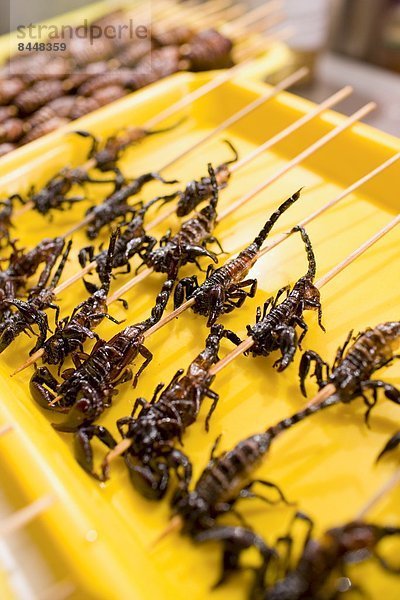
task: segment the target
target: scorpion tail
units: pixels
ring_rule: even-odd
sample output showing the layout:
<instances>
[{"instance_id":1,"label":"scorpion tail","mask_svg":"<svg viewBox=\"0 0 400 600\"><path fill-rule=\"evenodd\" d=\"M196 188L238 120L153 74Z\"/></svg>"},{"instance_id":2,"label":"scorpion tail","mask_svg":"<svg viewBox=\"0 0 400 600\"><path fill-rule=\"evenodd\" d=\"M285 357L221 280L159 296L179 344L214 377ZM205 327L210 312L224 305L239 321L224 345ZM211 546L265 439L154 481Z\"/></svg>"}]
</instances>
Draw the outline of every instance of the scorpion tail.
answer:
<instances>
[{"instance_id":1,"label":"scorpion tail","mask_svg":"<svg viewBox=\"0 0 400 600\"><path fill-rule=\"evenodd\" d=\"M114 255L116 242L120 236L120 229L118 226L111 234L107 253L104 274L104 278L102 282L102 287L107 294L109 290L110 286L111 278L111 274L113 267Z\"/></svg>"},{"instance_id":2,"label":"scorpion tail","mask_svg":"<svg viewBox=\"0 0 400 600\"><path fill-rule=\"evenodd\" d=\"M301 226L295 226L291 231L291 233L300 232L300 234L304 243L306 251L308 262L308 270L305 276L313 281L315 279L316 271L316 262L315 255L313 250L311 241L305 229Z\"/></svg>"},{"instance_id":3,"label":"scorpion tail","mask_svg":"<svg viewBox=\"0 0 400 600\"><path fill-rule=\"evenodd\" d=\"M228 145L229 149L230 148L234 155L232 159L224 163L225 165L229 165L234 163L238 161L239 157L239 155L236 149L230 141L226 139L223 139L224 143Z\"/></svg>"},{"instance_id":4,"label":"scorpion tail","mask_svg":"<svg viewBox=\"0 0 400 600\"><path fill-rule=\"evenodd\" d=\"M268 428L264 433L269 437L271 441L284 431L289 429L298 423L304 420L308 417L326 408L340 403L340 399L339 395L334 393L327 398L319 402L311 403L302 410L295 413L289 417L280 421L275 425Z\"/></svg>"},{"instance_id":5,"label":"scorpion tail","mask_svg":"<svg viewBox=\"0 0 400 600\"><path fill-rule=\"evenodd\" d=\"M302 188L301 188L292 195L292 196L282 203L275 212L273 212L253 242L256 247L260 249L265 240L268 236L271 230L281 215L291 206L299 199Z\"/></svg>"},{"instance_id":6,"label":"scorpion tail","mask_svg":"<svg viewBox=\"0 0 400 600\"><path fill-rule=\"evenodd\" d=\"M60 279L66 263L69 255L72 244L72 240L70 240L67 245L61 259L60 263L52 280L50 284L50 288L55 288L57 285Z\"/></svg>"},{"instance_id":7,"label":"scorpion tail","mask_svg":"<svg viewBox=\"0 0 400 600\"><path fill-rule=\"evenodd\" d=\"M209 205L212 210L215 211L219 198L219 190L217 181L214 169L213 168L211 163L208 163L208 171L210 178L212 189L212 197L210 200Z\"/></svg>"}]
</instances>

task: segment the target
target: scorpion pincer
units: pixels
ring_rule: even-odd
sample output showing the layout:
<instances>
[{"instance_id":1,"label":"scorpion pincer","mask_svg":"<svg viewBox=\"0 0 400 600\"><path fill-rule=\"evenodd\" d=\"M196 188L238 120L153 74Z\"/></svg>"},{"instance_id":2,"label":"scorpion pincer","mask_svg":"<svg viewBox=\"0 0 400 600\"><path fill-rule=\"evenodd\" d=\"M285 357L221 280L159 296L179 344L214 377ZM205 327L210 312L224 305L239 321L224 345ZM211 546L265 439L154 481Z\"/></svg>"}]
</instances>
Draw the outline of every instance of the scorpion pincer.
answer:
<instances>
[{"instance_id":1,"label":"scorpion pincer","mask_svg":"<svg viewBox=\"0 0 400 600\"><path fill-rule=\"evenodd\" d=\"M211 326L221 314L228 313L241 306L247 297L254 297L258 282L254 279L244 279L257 260L259 251L277 220L287 209L297 201L300 196L300 190L280 205L267 221L252 243L227 263L214 271L213 266L209 265L205 281L200 286L196 276L185 277L176 285L174 296L174 302L175 308L179 307L185 300L194 299L193 309L195 313L208 317L207 326ZM246 287L251 288L246 291Z\"/></svg>"},{"instance_id":2,"label":"scorpion pincer","mask_svg":"<svg viewBox=\"0 0 400 600\"><path fill-rule=\"evenodd\" d=\"M48 323L48 319L45 310L51 308L55 310L56 318L58 321L59 307L53 303L55 299L54 290L57 285L62 273L69 254L72 242L70 241L67 245L66 249L62 257L58 268L49 285L42 285L32 289L26 301L18 299L7 300L8 305L15 307L18 312L11 314L1 323L0 354L23 332L29 332L33 333L32 326L37 325L39 332L37 341L31 353L36 352L43 344L50 329Z\"/></svg>"},{"instance_id":3,"label":"scorpion pincer","mask_svg":"<svg viewBox=\"0 0 400 600\"><path fill-rule=\"evenodd\" d=\"M209 163L208 168L211 183L213 190L213 195L208 204L204 207L193 217L184 222L177 233L173 237L169 231L160 241L160 247L143 254L143 260L142 264L159 272L170 274L176 272L182 266L190 262L194 262L199 266L197 261L198 257L207 257L217 263L217 257L215 253L209 251L205 246L209 243L217 243L222 251L220 244L212 234L217 218L217 205L219 197L218 187L213 168Z\"/></svg>"},{"instance_id":4,"label":"scorpion pincer","mask_svg":"<svg viewBox=\"0 0 400 600\"><path fill-rule=\"evenodd\" d=\"M251 595L252 600L322 600L326 598L336 598L349 589L363 591L357 584L353 583L346 570L346 566L355 562L363 562L371 558L375 559L385 571L396 575L400 574L400 569L388 564L387 560L379 554L379 546L382 540L400 535L400 527L383 526L362 521L351 521L341 526L329 529L318 540L312 535L313 523L310 518L302 513L296 513L292 523L300 519L307 523L307 531L301 552L295 564L291 564L291 551L293 540L290 527L288 534L279 539L287 544L288 551L285 560L277 559L278 564L282 562L283 576L279 578L280 568L278 575L272 583L265 584L264 580L267 570L263 564L256 579L256 584ZM343 590L342 586L344 578L348 582L347 589ZM336 574L336 590L331 589Z\"/></svg>"},{"instance_id":5,"label":"scorpion pincer","mask_svg":"<svg viewBox=\"0 0 400 600\"><path fill-rule=\"evenodd\" d=\"M30 389L33 399L44 408L68 414L66 421L53 425L57 430L71 432L83 425L91 424L111 403L111 397L117 393L116 387L132 378L132 372L129 366L139 354L145 359L136 374L133 381L135 386L140 375L152 359L152 353L144 346L145 332L161 319L174 285L174 280L167 280L158 295L150 317L134 325L128 326L108 341L98 340L90 354L82 357L76 353L71 356L77 369L68 369L61 374L64 381L60 382L52 375L47 367L37 368L30 381Z\"/></svg>"},{"instance_id":6,"label":"scorpion pincer","mask_svg":"<svg viewBox=\"0 0 400 600\"><path fill-rule=\"evenodd\" d=\"M400 345L400 321L380 323L373 328L369 328L358 335L351 346L346 350L352 339L353 331L350 332L343 346L339 347L331 370L328 364L314 351L307 351L303 354L300 364L300 381L302 394L306 397L305 380L313 362L315 364L314 373L320 390L329 383L333 384L336 390L333 396L336 402L349 403L361 395L367 407L365 418L367 425L370 413L376 404L378 390L383 389L385 396L396 404L400 404L400 390L388 383L381 380L371 379L371 375L397 358L395 353ZM372 390L372 400L365 395L368 390ZM322 377L325 368L325 379Z\"/></svg>"},{"instance_id":7,"label":"scorpion pincer","mask_svg":"<svg viewBox=\"0 0 400 600\"><path fill-rule=\"evenodd\" d=\"M256 324L252 326L247 326L248 335L253 339L254 343L249 351L254 356L268 356L273 352L279 350L282 356L272 365L280 372L287 368L294 358L297 348L301 347L301 343L308 330L308 326L303 319L303 311L308 310L318 310L318 319L320 327L324 330L321 321L322 316L319 290L315 287L314 282L316 271L316 264L311 242L304 228L297 226L291 232L299 231L305 244L308 260L308 272L296 282L292 289L288 286L281 288L277 293L275 298L271 297L264 303L262 315L260 307L257 309ZM288 296L278 305L278 301L281 295L286 292ZM303 329L299 338L296 332L296 325Z\"/></svg>"},{"instance_id":8,"label":"scorpion pincer","mask_svg":"<svg viewBox=\"0 0 400 600\"><path fill-rule=\"evenodd\" d=\"M151 402L147 402L144 398L138 398L134 404L132 415L117 420L117 427L123 439L131 440L131 444L124 456L133 485L148 499L161 499L168 490L171 469L178 475L181 469L187 478L192 465L180 450L174 449L173 444L176 438L182 443L182 437L187 428L195 422L203 402L206 397L213 401L206 420L206 429L220 397L210 387L214 377L209 374L210 367L217 362L221 339L226 338L236 345L241 341L233 332L224 329L222 325L214 325L207 339L204 349L192 362L183 376L183 369L178 370L166 388L161 384L157 386ZM106 456L103 466L103 475L98 477L93 469L93 453L90 442L94 435L111 448L115 447L116 442L105 428L93 425L80 428L75 435L75 448L78 461L85 470L101 480L108 480L109 463ZM140 414L135 415L140 406Z\"/></svg>"},{"instance_id":9,"label":"scorpion pincer","mask_svg":"<svg viewBox=\"0 0 400 600\"><path fill-rule=\"evenodd\" d=\"M111 268L112 270L125 267L126 271L121 271L120 274L127 273L131 271L130 259L136 254L145 255L153 249L157 242L155 238L147 234L144 227L144 219L148 210L158 199L154 199L144 205L130 221L119 235L116 241ZM103 285L109 278L107 250L102 250L95 256L93 245L81 249L78 256L80 264L84 269L87 262L96 262L96 270L100 280Z\"/></svg>"},{"instance_id":10,"label":"scorpion pincer","mask_svg":"<svg viewBox=\"0 0 400 600\"><path fill-rule=\"evenodd\" d=\"M142 175L131 181L110 195L100 204L89 208L86 212L86 218L90 217L90 221L86 230L87 235L89 239L95 239L103 228L117 220L125 221L128 214L135 215L139 206L142 207L142 201L132 205L128 203L128 199L140 192L145 184L155 180L158 180L165 184L172 184L177 183L177 180L165 180L157 173L150 172ZM164 197L159 198L161 201Z\"/></svg>"},{"instance_id":11,"label":"scorpion pincer","mask_svg":"<svg viewBox=\"0 0 400 600\"><path fill-rule=\"evenodd\" d=\"M59 372L67 356L78 350L83 354L83 345L87 338L99 340L99 336L93 331L105 317L119 325L120 321L108 314L107 297L109 291L114 252L118 234L118 229L111 236L104 266L102 287L98 290L94 285L93 290L87 282L91 295L76 307L70 317L57 321L54 333L44 342L42 360L45 364L59 364Z\"/></svg>"}]
</instances>

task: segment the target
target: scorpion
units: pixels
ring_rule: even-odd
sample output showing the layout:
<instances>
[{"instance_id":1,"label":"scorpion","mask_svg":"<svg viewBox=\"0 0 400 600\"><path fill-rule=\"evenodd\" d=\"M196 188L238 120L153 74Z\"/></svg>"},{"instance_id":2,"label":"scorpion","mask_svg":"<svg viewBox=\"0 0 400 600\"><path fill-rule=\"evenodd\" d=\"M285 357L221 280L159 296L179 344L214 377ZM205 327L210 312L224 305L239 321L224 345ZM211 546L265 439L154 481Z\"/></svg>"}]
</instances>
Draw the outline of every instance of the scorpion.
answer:
<instances>
[{"instance_id":1,"label":"scorpion","mask_svg":"<svg viewBox=\"0 0 400 600\"><path fill-rule=\"evenodd\" d=\"M140 354L145 360L138 370L133 380L134 387L140 375L152 359L152 353L144 346L145 332L159 321L165 309L175 281L167 279L158 295L150 317L134 325L128 326L108 340L98 340L89 355L71 354L76 369L69 369L61 373L64 381L60 382L52 375L47 367L39 367L31 377L30 388L33 399L44 408L68 414L66 421L58 424L52 424L54 428L60 431L73 432L81 426L91 424L111 403L111 397L117 393L116 387L132 378L132 370L128 367Z\"/></svg>"},{"instance_id":2,"label":"scorpion","mask_svg":"<svg viewBox=\"0 0 400 600\"><path fill-rule=\"evenodd\" d=\"M184 278L177 284L174 294L174 302L175 308L179 307L184 300L195 300L192 308L195 313L208 317L207 326L211 326L221 314L228 313L241 306L247 297L254 297L256 291L257 283L256 279L244 279L258 258L258 254L273 226L282 214L300 198L300 190L279 206L277 210L272 214L252 243L239 253L239 255L214 271L213 265L209 265L204 283L199 285L196 275ZM249 290L244 289L250 286Z\"/></svg>"},{"instance_id":3,"label":"scorpion","mask_svg":"<svg viewBox=\"0 0 400 600\"><path fill-rule=\"evenodd\" d=\"M187 184L184 191L179 190L172 194L165 197L162 204L168 203L177 198L178 198L176 213L178 217L186 216L190 213L201 203L213 197L213 184L210 176L203 177L199 180L193 180ZM239 158L236 150L229 140L224 140L235 156L230 160L220 164L213 170L220 190L227 186L230 176L230 172L229 165L235 163Z\"/></svg>"},{"instance_id":4,"label":"scorpion","mask_svg":"<svg viewBox=\"0 0 400 600\"><path fill-rule=\"evenodd\" d=\"M144 253L143 262L138 268L144 265L157 271L169 274L178 270L182 266L192 261L198 265L197 258L202 257L208 257L216 263L218 260L216 254L206 248L207 243L216 242L222 252L222 247L211 233L215 226L217 215L216 209L219 197L217 181L211 164L209 164L208 169L213 190L213 195L208 204L197 214L183 223L177 233L172 238L170 231L160 239L160 247Z\"/></svg>"},{"instance_id":5,"label":"scorpion","mask_svg":"<svg viewBox=\"0 0 400 600\"><path fill-rule=\"evenodd\" d=\"M45 267L41 273L36 287L39 289L46 283L53 267L64 246L64 240L60 237L54 238L46 238L39 243L32 249L28 252L18 249L13 244L13 250L8 260L9 264L7 268L0 272L0 310L4 311L5 307L10 307L6 303L7 300L12 300L18 297L21 288L25 288L27 280L36 273L40 264L45 263Z\"/></svg>"},{"instance_id":6,"label":"scorpion","mask_svg":"<svg viewBox=\"0 0 400 600\"><path fill-rule=\"evenodd\" d=\"M291 524L300 519L307 524L307 531L300 555L295 564L291 565L291 552L293 540L290 529L287 535L278 540L287 544L288 552L283 565L284 571L282 577L270 584L265 585L264 581L266 566L263 565L256 579L257 583L252 594L252 599L275 600L321 600L325 598L335 598L351 589L361 591L360 587L353 584L347 574L346 565L356 562L362 562L372 557L377 560L382 568L389 573L400 574L400 569L389 564L378 552L379 545L383 540L400 534L400 528L392 526L383 526L358 520L348 522L341 526L328 529L319 540L312 536L313 522L308 516L302 513L296 513ZM329 580L335 573L340 575L336 582L335 594L329 593Z\"/></svg>"},{"instance_id":7,"label":"scorpion","mask_svg":"<svg viewBox=\"0 0 400 600\"><path fill-rule=\"evenodd\" d=\"M44 342L42 360L45 364L59 364L59 374L66 357L70 354L78 350L83 354L83 345L87 338L99 340L100 338L93 330L106 318L117 324L122 323L107 313L107 296L109 291L114 252L118 235L118 230L112 234L106 255L103 274L102 288L89 289L91 295L77 306L70 316L58 321L53 335Z\"/></svg>"},{"instance_id":8,"label":"scorpion","mask_svg":"<svg viewBox=\"0 0 400 600\"><path fill-rule=\"evenodd\" d=\"M291 232L299 231L305 244L308 260L308 272L296 282L291 290L289 285L282 288L277 292L275 298L271 297L264 303L262 315L260 306L257 308L256 319L256 324L252 326L247 326L248 335L255 341L250 351L253 356L267 356L278 349L281 353L281 357L272 365L280 372L285 370L293 360L297 349L306 335L308 328L302 317L304 310L317 310L319 326L324 330L321 320L322 315L319 290L314 285L316 270L315 258L309 237L303 227L297 226ZM278 305L278 301L281 295L287 291L287 297ZM296 331L296 325L302 328L302 333L298 339Z\"/></svg>"},{"instance_id":9,"label":"scorpion","mask_svg":"<svg viewBox=\"0 0 400 600\"><path fill-rule=\"evenodd\" d=\"M140 202L134 206L127 203L129 198L139 193L145 184L151 181L158 180L165 184L172 184L177 183L177 180L164 180L158 173L150 172L142 175L125 185L106 198L100 205L90 207L86 212L86 218L90 219L86 232L89 239L95 239L99 234L102 228L117 219L122 218L124 221L128 214L135 215L137 211L137 206L143 204ZM158 199L163 199L163 196Z\"/></svg>"},{"instance_id":10,"label":"scorpion","mask_svg":"<svg viewBox=\"0 0 400 600\"><path fill-rule=\"evenodd\" d=\"M156 244L156 238L146 234L144 227L144 218L149 208L159 200L156 198L147 203L133 216L123 232L118 237L115 244L111 268L113 269L126 267L126 271L122 271L119 273L129 273L131 270L130 259L136 254L146 253L151 251ZM93 245L81 249L78 256L80 264L83 269L88 262L96 262L96 270L99 276L101 283L104 284L109 278L108 254L106 250L101 250L96 256ZM89 283L84 281L86 287Z\"/></svg>"},{"instance_id":11,"label":"scorpion","mask_svg":"<svg viewBox=\"0 0 400 600\"><path fill-rule=\"evenodd\" d=\"M54 290L57 285L62 273L70 251L72 240L67 245L56 272L49 285L47 286L47 280L43 285L37 286L31 290L27 300L25 301L15 298L11 300L7 300L6 303L16 308L18 312L12 313L1 323L0 354L22 333L33 332L32 325L36 324L39 330L37 341L34 347L31 351L31 354L41 348L46 338L47 332L50 330L46 313L44 312L47 308L51 308L55 310L56 318L58 322L59 307L54 304Z\"/></svg>"},{"instance_id":12,"label":"scorpion","mask_svg":"<svg viewBox=\"0 0 400 600\"><path fill-rule=\"evenodd\" d=\"M210 387L214 377L208 374L210 367L218 361L218 354L221 340L224 336L236 345L241 341L232 331L224 329L222 325L214 325L206 340L205 348L192 362L183 376L183 369L178 370L166 388L161 384L156 387L152 400L148 402L143 398L137 398L131 415L117 420L117 426L123 440L131 440L131 444L124 455L132 482L147 499L162 499L168 488L171 470L177 472L181 468L185 471L191 467L185 455L173 447L173 442L176 437L182 444L182 436L186 429L196 421L203 401L207 397L213 401L206 420L206 430L210 419L220 397ZM79 429L75 435L75 448L78 461L87 472L103 481L108 479L109 465L108 457L104 462L102 476L97 475L93 468L93 453L90 442L94 435L110 448L115 448L116 442L109 432L102 426L93 425L88 427ZM136 417L136 412L140 406L140 412Z\"/></svg>"},{"instance_id":13,"label":"scorpion","mask_svg":"<svg viewBox=\"0 0 400 600\"><path fill-rule=\"evenodd\" d=\"M333 396L337 402L349 403L361 395L367 408L365 415L365 421L368 425L369 414L377 402L378 389L383 389L385 396L396 404L400 404L400 391L390 384L381 380L370 379L371 375L397 358L395 352L400 344L400 321L380 323L373 328L369 328L356 336L354 342L346 352L347 347L352 339L353 331L350 332L343 346L338 348L331 372L329 365L315 352L308 350L303 354L300 364L300 384L302 393L306 397L305 380L313 362L315 366L314 373L320 390L329 383L334 385L336 391ZM372 400L366 396L366 390L372 390ZM324 368L326 373L325 380L323 376Z\"/></svg>"}]
</instances>

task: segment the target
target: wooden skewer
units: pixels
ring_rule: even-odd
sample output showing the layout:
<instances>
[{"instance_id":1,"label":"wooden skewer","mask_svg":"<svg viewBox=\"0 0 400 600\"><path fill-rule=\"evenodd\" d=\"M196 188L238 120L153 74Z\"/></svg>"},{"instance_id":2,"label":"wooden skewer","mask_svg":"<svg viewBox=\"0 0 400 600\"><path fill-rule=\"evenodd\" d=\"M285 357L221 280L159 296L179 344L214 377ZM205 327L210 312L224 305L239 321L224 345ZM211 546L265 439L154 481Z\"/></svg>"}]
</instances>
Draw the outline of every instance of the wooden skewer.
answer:
<instances>
[{"instance_id":1,"label":"wooden skewer","mask_svg":"<svg viewBox=\"0 0 400 600\"><path fill-rule=\"evenodd\" d=\"M49 495L45 495L23 508L17 511L11 515L0 521L0 537L3 537L24 527L54 504L55 500L54 496Z\"/></svg>"},{"instance_id":2,"label":"wooden skewer","mask_svg":"<svg viewBox=\"0 0 400 600\"><path fill-rule=\"evenodd\" d=\"M6 424L1 426L0 427L0 436L1 438L4 434L5 435L13 430L13 426L10 424Z\"/></svg>"},{"instance_id":3,"label":"wooden skewer","mask_svg":"<svg viewBox=\"0 0 400 600\"><path fill-rule=\"evenodd\" d=\"M355 121L371 111L376 107L375 103L370 103L349 117L340 125L336 127L330 132L318 140L309 148L298 155L276 173L269 177L263 182L247 194L243 196L235 203L231 203L227 209L220 214L219 222L228 216L234 211L252 199L275 181L283 174L299 163L306 157L315 152L338 135L355 123ZM260 154L265 150L265 146L269 141L267 141L250 154L252 158L248 160L248 156L232 166L231 172L237 171L239 167L237 165L243 166ZM138 281L135 277L126 284L117 292L120 293L122 289L124 293L136 284ZM144 273L148 276L153 270L147 269L140 274L142 282ZM115 298L115 293L108 298L110 304ZM313 113L315 117L315 111Z\"/></svg>"},{"instance_id":4,"label":"wooden skewer","mask_svg":"<svg viewBox=\"0 0 400 600\"><path fill-rule=\"evenodd\" d=\"M217 75L212 79L186 95L181 97L179 100L148 120L142 127L145 129L151 130L172 116L204 96L214 90L231 80L235 78L239 72L251 63L252 58L250 57L245 60L222 72ZM33 201L28 201L21 209L15 212L15 217L18 217L34 207ZM82 170L87 171L95 166L95 159L90 159L81 166ZM127 127L128 132L134 129L134 127ZM76 229L71 229L69 235L73 234ZM91 221L83 220L83 225Z\"/></svg>"},{"instance_id":5,"label":"wooden skewer","mask_svg":"<svg viewBox=\"0 0 400 600\"><path fill-rule=\"evenodd\" d=\"M73 582L66 580L62 580L52 585L38 594L37 600L66 600L77 590Z\"/></svg>"},{"instance_id":6,"label":"wooden skewer","mask_svg":"<svg viewBox=\"0 0 400 600\"><path fill-rule=\"evenodd\" d=\"M358 513L355 520L359 521L364 520L366 516L378 502L400 483L400 467L395 472L390 478L372 497L362 508Z\"/></svg>"},{"instance_id":7,"label":"wooden skewer","mask_svg":"<svg viewBox=\"0 0 400 600\"><path fill-rule=\"evenodd\" d=\"M348 187L334 199L315 211L297 224L300 226L305 226L324 212L355 191L364 184L388 168L400 159L400 152L399 152ZM260 258L277 246L293 234L291 230L290 231L276 235L274 240L258 253L258 258ZM177 309L162 319L163 326L171 321L194 303L189 300L183 304ZM43 355L43 350L41 349L34 354L20 367L13 372L11 376L17 374L36 362ZM115 301L125 294L131 287L131 281L123 285L112 295L108 298L108 305ZM335 392L335 388L332 384L328 384L319 392L319 396L312 399L320 402L324 400ZM135 284L144 279L153 271L150 269L145 269L135 279ZM149 330L152 334L159 329L159 323ZM237 355L241 354L240 350ZM237 352L236 348L233 352ZM247 346L244 351L248 349Z\"/></svg>"},{"instance_id":8,"label":"wooden skewer","mask_svg":"<svg viewBox=\"0 0 400 600\"><path fill-rule=\"evenodd\" d=\"M400 213L386 225L364 243L351 253L342 261L334 267L324 276L315 282L315 288L316 286L319 290L363 254L372 246L400 223ZM209 369L209 375L215 375L228 365L241 354L250 349L254 345L254 340L250 337L248 337L230 353ZM320 392L325 392L319 395L318 400L316 397L307 404L307 407L321 402L337 391L331 383L323 388ZM329 385L333 386L327 390Z\"/></svg>"},{"instance_id":9,"label":"wooden skewer","mask_svg":"<svg viewBox=\"0 0 400 600\"><path fill-rule=\"evenodd\" d=\"M302 68L283 80L271 90L269 90L263 95L228 118L199 140L184 150L160 168L159 173L163 172L175 163L184 158L190 153L194 151L211 139L258 108L263 104L304 77L308 72L308 68ZM95 259L78 272L65 281L56 288L55 293L59 293L80 279L86 274L90 272L96 265ZM335 94L319 106L319 113L328 106L332 106L337 103L352 92L351 86L347 86ZM155 218L147 227L148 232L157 225L168 218L170 215L176 213L174 208ZM89 216L64 234L64 237L68 237L74 232L92 220L92 215Z\"/></svg>"},{"instance_id":10,"label":"wooden skewer","mask_svg":"<svg viewBox=\"0 0 400 600\"><path fill-rule=\"evenodd\" d=\"M252 10L248 12L239 18L235 22L235 26L239 28L246 28L250 24L258 20L263 20L276 11L280 11L282 8L282 0L272 0L267 3L263 3Z\"/></svg>"},{"instance_id":11,"label":"wooden skewer","mask_svg":"<svg viewBox=\"0 0 400 600\"><path fill-rule=\"evenodd\" d=\"M227 22L224 18L224 23L218 28L220 32L232 38L237 38L250 33L262 32L273 27L278 23L282 21L284 17L281 10L281 1L262 4L240 15L231 22Z\"/></svg>"}]
</instances>

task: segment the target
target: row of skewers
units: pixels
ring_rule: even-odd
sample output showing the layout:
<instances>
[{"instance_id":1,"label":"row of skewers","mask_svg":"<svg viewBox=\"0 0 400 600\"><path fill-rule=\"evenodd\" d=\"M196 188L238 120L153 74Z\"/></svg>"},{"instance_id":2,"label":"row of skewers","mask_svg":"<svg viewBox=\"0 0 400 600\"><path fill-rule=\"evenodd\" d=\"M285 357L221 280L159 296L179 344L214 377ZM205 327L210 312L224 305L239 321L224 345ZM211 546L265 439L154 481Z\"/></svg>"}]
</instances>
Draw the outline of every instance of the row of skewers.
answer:
<instances>
[{"instance_id":1,"label":"row of skewers","mask_svg":"<svg viewBox=\"0 0 400 600\"><path fill-rule=\"evenodd\" d=\"M262 32L281 20L280 4L274 0L246 14L243 7L224 0L202 4L191 3L187 6L173 2L160 0L153 6L151 27L147 21L149 17L147 3L140 3L135 10L118 9L90 23L86 39L67 29L64 39L51 39L51 44L59 46L62 41L66 50L39 52L35 50L18 52L10 58L0 73L0 157L17 147L34 140L125 95L179 71L203 71L233 67L233 48L235 44L235 59L240 62L249 55L266 48L267 38L247 41L244 36ZM146 27L146 37L134 37L128 25L133 18L137 26ZM90 35L92 30L103 34ZM114 36L105 34L110 31L116 32ZM223 19L226 25L219 26Z\"/></svg>"},{"instance_id":2,"label":"row of skewers","mask_svg":"<svg viewBox=\"0 0 400 600\"><path fill-rule=\"evenodd\" d=\"M219 399L211 386L217 373L243 351L259 357L279 352L275 367L280 372L289 367L308 328L302 314L308 310L317 310L321 326L320 288L400 222L399 216L316 283L316 262L312 245L304 226L400 158L399 153L366 175L289 232L276 237L272 244L262 248L275 222L302 196L299 190L279 206L247 248L215 270L210 266L203 284L199 284L196 275L177 280L181 266L206 258L216 264L218 257L207 245L215 242L214 230L216 223L248 201L290 169L348 127L374 107L368 105L326 135L223 212L217 216L220 191L230 183L230 175L241 165L277 142L270 139L242 160L231 146L234 161L208 167L208 176L187 185L184 191L169 193L146 204L128 205L130 210L114 213L123 228L113 232L107 250L97 254L86 249L81 255L83 265L89 254L87 272L96 267L101 287L95 290L93 282L85 282L92 296L78 306L69 319L57 320L55 333L47 338L48 322L45 310L55 304L57 286L70 249L66 234L46 255L42 243L29 252L15 250L10 234L2 239L13 248L8 267L15 272L5 276L1 350L10 345L18 328L22 331L38 326L39 333L31 361L43 360L62 369L65 358L72 353L75 369L65 369L60 383L46 366L37 368L29 383L33 398L41 406L66 416L54 428L74 434L77 459L86 471L102 481L108 478L112 461L122 455L135 488L149 499L161 499L172 485L176 488L171 502L173 517L170 528L180 528L198 543L219 539L223 546L222 581L240 566L239 558L244 549L255 546L261 556L251 593L255 597L316 598L335 568L358 548L373 552L382 538L400 533L398 529L371 525L359 520L327 533L327 539L316 544L309 531L300 561L274 582L274 566L283 567L283 557L247 526L221 525L220 516L234 511L237 500L261 496L253 488L258 484L275 488L281 500L286 501L282 490L268 482L249 479L277 436L320 410L342 403L349 403L373 389L373 401L368 400L367 418L376 401L379 388L392 402L400 403L400 392L387 382L371 380L373 373L394 358L400 337L400 322L383 323L361 334L348 349L339 351L332 372L323 373L327 365L315 352L304 352L300 366L302 387L312 364L316 364L315 373L322 393L301 411L240 443L220 456L214 454L191 492L192 462L178 446L188 428L196 421L204 398L212 399L206 426ZM144 343L150 335L189 307L206 318L211 329L203 350L185 370L179 370L166 388L159 385L150 403L138 398L131 415L118 420L119 442L97 420L110 405L118 385L132 377L129 367L140 353L145 361L134 376L134 385L153 356ZM93 330L108 313L109 301L125 293L139 278L134 278L115 295L107 296L113 268L119 242L137 217L140 223L140 232L121 244L126 267L136 253L150 271L166 273L166 278L148 319L126 327L107 342L98 338L90 354L83 354L83 343L97 335ZM306 249L309 268L293 287L280 290L257 314L257 322L249 326L245 341L215 322L256 294L257 281L247 278L250 268L268 251L294 233L299 233ZM150 206L178 198L177 216L185 216L202 203L206 204L172 236L167 234L156 244L143 220ZM37 269L44 263L36 288L30 289L28 298L16 298L25 294L28 284L13 255L20 259L33 258ZM275 137L281 139L350 92L347 88ZM110 449L99 472L94 467L92 441L96 437ZM115 160L107 164L115 175L116 195L132 183L125 183ZM222 338L227 338L238 347L222 360L217 359ZM84 225L98 223L92 214L109 202L109 198L86 214ZM173 292L175 310L163 317L169 299ZM389 441L384 451L395 448L399 435ZM89 239L97 236L100 230L88 229ZM266 101L286 84L263 97ZM122 224L128 214L133 218L126 226ZM149 174L134 181L146 183ZM68 202L68 196L60 194L63 202ZM19 282L16 292L9 287ZM296 518L311 520L300 513ZM58 263L54 277L49 274ZM383 567L390 568L382 558Z\"/></svg>"}]
</instances>

